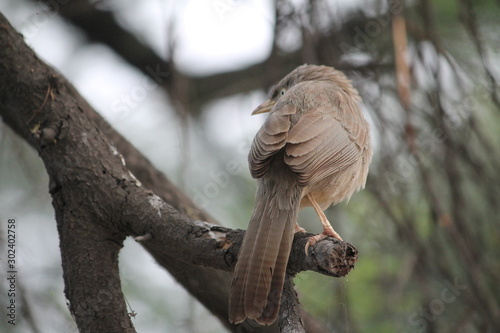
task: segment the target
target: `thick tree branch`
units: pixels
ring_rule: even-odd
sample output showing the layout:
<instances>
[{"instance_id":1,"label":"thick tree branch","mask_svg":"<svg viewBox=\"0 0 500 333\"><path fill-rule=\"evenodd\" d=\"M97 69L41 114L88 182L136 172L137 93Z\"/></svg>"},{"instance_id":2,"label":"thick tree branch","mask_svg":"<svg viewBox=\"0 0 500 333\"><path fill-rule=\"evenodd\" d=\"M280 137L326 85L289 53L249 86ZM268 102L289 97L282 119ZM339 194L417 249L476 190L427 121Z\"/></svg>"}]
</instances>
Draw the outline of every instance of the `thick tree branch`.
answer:
<instances>
[{"instance_id":1,"label":"thick tree branch","mask_svg":"<svg viewBox=\"0 0 500 333\"><path fill-rule=\"evenodd\" d=\"M134 331L125 307L118 274L117 255L127 235L139 236L145 248L188 290L232 331L238 330L227 322L227 297L231 274L225 273L233 269L243 234L242 230L232 230L201 221L210 219L160 173L132 146L111 128L81 97L66 79L42 62L22 40L22 36L15 32L5 18L0 15L0 112L5 122L34 147L44 162L48 172L60 239L66 294L79 328L83 332L108 331ZM295 239L289 268L292 275L303 270L312 270L332 276L342 276L348 273L357 258L356 250L346 243L327 240L317 243L306 256L304 250L307 234L298 234ZM257 328L255 332L272 332L277 328Z\"/></svg>"},{"instance_id":2,"label":"thick tree branch","mask_svg":"<svg viewBox=\"0 0 500 333\"><path fill-rule=\"evenodd\" d=\"M93 179L98 179L94 173L108 171L119 172L113 165L113 160L105 159L102 153L109 149L109 145L102 138L94 124L81 118L82 113L72 97L62 98L57 74L41 62L24 43L21 36L13 30L4 17L0 15L0 74L0 112L8 116L4 120L19 132L31 145L37 149L45 164L50 180L50 190L52 194L60 240L65 291L78 326L82 332L113 331L119 326L123 332L134 332L122 295L118 270L118 254L125 237L116 227L112 209L106 213L104 205L96 205L96 201L108 201L112 208L115 201L114 192L119 191L119 185L109 177L102 177L102 188L109 187L109 195L94 191Z\"/></svg>"}]
</instances>

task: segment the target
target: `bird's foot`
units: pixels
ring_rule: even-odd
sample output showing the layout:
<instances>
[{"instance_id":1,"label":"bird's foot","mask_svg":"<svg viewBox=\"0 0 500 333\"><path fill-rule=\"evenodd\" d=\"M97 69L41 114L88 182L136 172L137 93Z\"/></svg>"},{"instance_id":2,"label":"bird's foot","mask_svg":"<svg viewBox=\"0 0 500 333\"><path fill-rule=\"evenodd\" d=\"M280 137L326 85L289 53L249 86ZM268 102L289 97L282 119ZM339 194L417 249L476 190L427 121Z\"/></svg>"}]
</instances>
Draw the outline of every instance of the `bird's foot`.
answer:
<instances>
[{"instance_id":1,"label":"bird's foot","mask_svg":"<svg viewBox=\"0 0 500 333\"><path fill-rule=\"evenodd\" d=\"M329 237L335 238L341 241L343 241L343 240L339 234L332 228L325 228L323 233L313 236L309 238L307 244L306 242L305 251L306 255L308 255L308 249L313 246L318 242Z\"/></svg>"}]
</instances>

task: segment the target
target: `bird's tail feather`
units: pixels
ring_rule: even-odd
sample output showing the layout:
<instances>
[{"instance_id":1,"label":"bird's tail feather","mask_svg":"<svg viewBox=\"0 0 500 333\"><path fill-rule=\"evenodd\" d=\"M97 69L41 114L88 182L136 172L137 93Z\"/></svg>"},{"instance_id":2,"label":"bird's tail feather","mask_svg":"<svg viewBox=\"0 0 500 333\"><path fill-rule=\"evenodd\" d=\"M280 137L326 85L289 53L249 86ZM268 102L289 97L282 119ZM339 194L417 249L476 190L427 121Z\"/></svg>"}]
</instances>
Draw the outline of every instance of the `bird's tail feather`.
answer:
<instances>
[{"instance_id":1,"label":"bird's tail feather","mask_svg":"<svg viewBox=\"0 0 500 333\"><path fill-rule=\"evenodd\" d=\"M230 291L229 306L229 317L231 322L238 323L250 318L265 326L271 324L277 319L288 259L293 241L294 228L297 218L302 192L302 188L297 185L295 181L287 182L284 178L263 177L259 182L254 209L239 255Z\"/></svg>"}]
</instances>

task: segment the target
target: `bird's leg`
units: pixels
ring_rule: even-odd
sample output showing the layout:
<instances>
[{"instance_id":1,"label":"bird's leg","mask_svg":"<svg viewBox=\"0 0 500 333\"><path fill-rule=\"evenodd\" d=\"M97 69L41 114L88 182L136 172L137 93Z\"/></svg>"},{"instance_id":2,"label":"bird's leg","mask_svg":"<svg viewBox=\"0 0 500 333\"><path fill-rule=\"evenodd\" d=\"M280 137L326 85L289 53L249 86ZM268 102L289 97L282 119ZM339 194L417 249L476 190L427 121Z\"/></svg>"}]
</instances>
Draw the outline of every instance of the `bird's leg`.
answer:
<instances>
[{"instance_id":1,"label":"bird's leg","mask_svg":"<svg viewBox=\"0 0 500 333\"><path fill-rule=\"evenodd\" d=\"M296 222L294 230L294 233L301 232L306 232L306 230L299 225L298 222Z\"/></svg>"},{"instance_id":2,"label":"bird's leg","mask_svg":"<svg viewBox=\"0 0 500 333\"><path fill-rule=\"evenodd\" d=\"M324 232L320 234L310 237L306 245L305 249L306 255L308 252L308 248L315 244L319 241L328 237L332 237L343 241L340 235L334 230L323 211L312 195L307 194L307 196L318 216L323 226Z\"/></svg>"}]
</instances>

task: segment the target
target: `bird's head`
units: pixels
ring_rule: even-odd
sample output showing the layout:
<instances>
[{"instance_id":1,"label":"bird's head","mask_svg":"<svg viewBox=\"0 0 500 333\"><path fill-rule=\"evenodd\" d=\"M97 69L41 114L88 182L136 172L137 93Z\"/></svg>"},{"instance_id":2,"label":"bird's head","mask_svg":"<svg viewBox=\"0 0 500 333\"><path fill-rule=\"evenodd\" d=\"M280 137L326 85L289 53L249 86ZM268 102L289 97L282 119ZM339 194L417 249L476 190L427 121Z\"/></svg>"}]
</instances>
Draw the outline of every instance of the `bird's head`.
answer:
<instances>
[{"instance_id":1,"label":"bird's head","mask_svg":"<svg viewBox=\"0 0 500 333\"><path fill-rule=\"evenodd\" d=\"M343 89L352 90L350 82L343 73L331 67L325 66L303 64L295 69L287 75L275 85L272 88L268 99L256 108L252 113L252 115L270 112L279 100L279 99L283 97L289 89L300 82L311 81L331 81L336 83Z\"/></svg>"}]
</instances>

